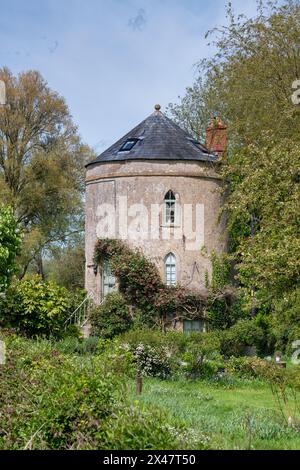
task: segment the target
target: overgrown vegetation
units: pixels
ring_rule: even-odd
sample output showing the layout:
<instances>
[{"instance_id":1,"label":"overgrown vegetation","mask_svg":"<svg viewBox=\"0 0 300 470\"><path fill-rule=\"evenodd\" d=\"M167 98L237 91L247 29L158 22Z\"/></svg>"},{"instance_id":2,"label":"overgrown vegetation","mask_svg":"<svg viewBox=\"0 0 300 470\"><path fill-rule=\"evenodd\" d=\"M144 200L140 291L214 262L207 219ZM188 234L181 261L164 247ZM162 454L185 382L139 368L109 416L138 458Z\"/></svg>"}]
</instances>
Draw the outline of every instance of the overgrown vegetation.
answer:
<instances>
[{"instance_id":1,"label":"overgrown vegetation","mask_svg":"<svg viewBox=\"0 0 300 470\"><path fill-rule=\"evenodd\" d=\"M227 7L228 24L210 31L209 35L216 48L216 55L199 63L199 77L179 103L170 106L169 113L179 124L197 137L203 137L210 115L220 115L228 126L228 150L219 167L226 181L226 202L224 208L227 212L230 241L231 257L234 262L234 270L245 306L255 314L269 315L281 308L282 299L295 297L299 287L300 265L299 210L300 206L299 175L300 156L299 139L300 107L292 103L292 83L299 77L300 63L299 41L300 27L300 6L298 1L289 0L284 2L259 2L257 13L252 19L235 15L230 2ZM276 331L279 343L283 349L288 340L284 331L284 320L279 327L280 318L277 314Z\"/></svg>"},{"instance_id":2,"label":"overgrown vegetation","mask_svg":"<svg viewBox=\"0 0 300 470\"><path fill-rule=\"evenodd\" d=\"M211 448L228 449L299 448L299 368L291 368L286 371L267 361L256 358L239 358L224 360L218 352L220 346L218 337L208 333L185 335L175 332L164 333L151 330L132 330L112 340L87 341L70 338L57 342L46 340L27 340L8 332L0 338L5 341L7 348L7 363L0 366L0 388L2 400L0 406L0 449L200 449ZM138 397L134 392L134 379L138 370L143 374L143 392Z\"/></svg>"},{"instance_id":3,"label":"overgrown vegetation","mask_svg":"<svg viewBox=\"0 0 300 470\"><path fill-rule=\"evenodd\" d=\"M83 233L83 208L82 195L84 187L84 164L94 153L82 143L64 98L50 88L45 80L38 71L26 71L15 76L8 68L4 67L0 69L0 78L6 85L6 105L0 107L0 199L3 204L11 206L17 221L22 227L24 235L22 249L19 259L19 275L24 276L28 270L44 277L44 261L54 247L73 239L79 232Z\"/></svg>"},{"instance_id":4,"label":"overgrown vegetation","mask_svg":"<svg viewBox=\"0 0 300 470\"><path fill-rule=\"evenodd\" d=\"M134 308L136 315L145 325L152 326L159 326L163 329L172 322L185 319L206 318L207 296L187 289L180 286L168 287L162 281L155 265L150 261L138 250L131 249L123 242L119 240L107 239L97 241L95 249L95 263L102 265L104 260L108 260L111 268L118 280L119 291L122 294L128 305ZM224 301L226 294L221 292L218 300ZM212 306L213 300L211 299L210 305Z\"/></svg>"},{"instance_id":5,"label":"overgrown vegetation","mask_svg":"<svg viewBox=\"0 0 300 470\"><path fill-rule=\"evenodd\" d=\"M108 338L110 339L117 335L122 333L131 327L132 323L132 319L130 315L130 310L123 297L118 291L107 295L104 304L94 308L90 314L92 329L92 333L94 336L98 336L105 339Z\"/></svg>"},{"instance_id":6,"label":"overgrown vegetation","mask_svg":"<svg viewBox=\"0 0 300 470\"><path fill-rule=\"evenodd\" d=\"M6 337L8 358L7 364L0 367L0 377L1 400L0 409L0 449L165 449L204 448L205 444L197 434L193 432L181 421L170 417L162 410L152 407L145 408L130 400L126 377L120 373L116 374L107 367L107 363L99 356L87 357L63 354L59 350L60 346L47 341L34 342L14 337Z\"/></svg>"},{"instance_id":7,"label":"overgrown vegetation","mask_svg":"<svg viewBox=\"0 0 300 470\"><path fill-rule=\"evenodd\" d=\"M15 217L14 217L12 209L9 207L0 207L0 295L7 288L16 269L16 256L19 254L21 245L21 233L20 228Z\"/></svg>"},{"instance_id":8,"label":"overgrown vegetation","mask_svg":"<svg viewBox=\"0 0 300 470\"><path fill-rule=\"evenodd\" d=\"M0 300L0 325L6 327L12 327L22 334L29 336L59 337L66 335L65 322L72 313L81 299L79 294L72 293L52 282L44 281L37 275L30 278L25 278L21 280L16 280L7 290L4 296Z\"/></svg>"}]
</instances>

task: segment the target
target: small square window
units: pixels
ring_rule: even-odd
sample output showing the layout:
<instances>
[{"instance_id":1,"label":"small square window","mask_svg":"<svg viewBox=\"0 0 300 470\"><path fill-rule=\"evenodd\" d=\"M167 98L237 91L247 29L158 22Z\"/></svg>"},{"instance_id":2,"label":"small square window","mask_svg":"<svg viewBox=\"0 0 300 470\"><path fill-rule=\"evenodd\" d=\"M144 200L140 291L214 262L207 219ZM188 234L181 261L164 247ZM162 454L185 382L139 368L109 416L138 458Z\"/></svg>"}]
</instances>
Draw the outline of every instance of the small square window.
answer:
<instances>
[{"instance_id":1,"label":"small square window","mask_svg":"<svg viewBox=\"0 0 300 470\"><path fill-rule=\"evenodd\" d=\"M121 152L126 151L130 151L132 149L139 139L128 139L121 147L119 151Z\"/></svg>"},{"instance_id":2,"label":"small square window","mask_svg":"<svg viewBox=\"0 0 300 470\"><path fill-rule=\"evenodd\" d=\"M183 323L183 332L185 333L189 333L195 331L202 332L206 332L206 325L204 321L200 320L184 320Z\"/></svg>"}]
</instances>

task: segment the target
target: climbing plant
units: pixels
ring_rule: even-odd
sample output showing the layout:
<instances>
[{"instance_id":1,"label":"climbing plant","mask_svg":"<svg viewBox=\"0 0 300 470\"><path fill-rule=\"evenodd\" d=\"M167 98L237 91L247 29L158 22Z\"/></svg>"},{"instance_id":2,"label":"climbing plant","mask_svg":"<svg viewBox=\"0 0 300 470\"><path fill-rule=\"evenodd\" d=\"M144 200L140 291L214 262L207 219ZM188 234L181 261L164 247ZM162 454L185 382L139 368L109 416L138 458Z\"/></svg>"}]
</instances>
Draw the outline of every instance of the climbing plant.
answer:
<instances>
[{"instance_id":1,"label":"climbing plant","mask_svg":"<svg viewBox=\"0 0 300 470\"><path fill-rule=\"evenodd\" d=\"M231 259L229 255L218 255L213 251L210 258L211 259L212 271L211 280L210 282L207 274L206 279L206 287L208 288L209 294L207 304L207 319L212 329L226 329L231 327L240 319L248 316L247 311L244 306L245 300L241 291L232 284L231 273Z\"/></svg>"},{"instance_id":2,"label":"climbing plant","mask_svg":"<svg viewBox=\"0 0 300 470\"><path fill-rule=\"evenodd\" d=\"M97 264L102 264L104 260L109 260L111 268L118 280L119 285L119 289L129 305L139 310L143 320L146 324L158 324L161 326L167 322L170 314L177 314L173 319L180 320L184 318L202 318L205 314L204 308L206 301L206 297L201 294L193 292L180 286L168 287L162 282L156 266L151 261L146 258L140 250L130 248L123 242L119 240L105 239L97 241L95 248L94 262Z\"/></svg>"}]
</instances>

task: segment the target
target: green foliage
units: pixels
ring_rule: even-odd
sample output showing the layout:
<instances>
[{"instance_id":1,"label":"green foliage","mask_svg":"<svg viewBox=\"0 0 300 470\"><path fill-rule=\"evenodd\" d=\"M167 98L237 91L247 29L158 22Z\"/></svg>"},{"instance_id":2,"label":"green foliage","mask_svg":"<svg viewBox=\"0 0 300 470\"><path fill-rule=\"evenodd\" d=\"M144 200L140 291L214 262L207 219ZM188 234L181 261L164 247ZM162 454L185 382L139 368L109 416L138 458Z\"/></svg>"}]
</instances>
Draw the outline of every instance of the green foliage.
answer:
<instances>
[{"instance_id":1,"label":"green foliage","mask_svg":"<svg viewBox=\"0 0 300 470\"><path fill-rule=\"evenodd\" d=\"M0 107L0 200L12 206L24 231L24 241L19 262L21 266L21 275L27 272L29 265L42 275L42 259L48 249L59 242L65 242L73 232L83 231L83 216L84 164L93 154L89 148L82 143L65 101L58 93L50 89L47 83L39 72L32 70L20 73L16 76L4 66L0 71L0 79L4 81L6 86L6 105Z\"/></svg>"},{"instance_id":2,"label":"green foliage","mask_svg":"<svg viewBox=\"0 0 300 470\"><path fill-rule=\"evenodd\" d=\"M155 307L160 312L160 316L164 319L166 324L168 323L168 314L174 314L176 311L176 316L177 320L181 319L200 318L204 318L204 309L208 299L200 293L192 291L180 286L163 286L158 292L155 299Z\"/></svg>"},{"instance_id":3,"label":"green foliage","mask_svg":"<svg viewBox=\"0 0 300 470\"><path fill-rule=\"evenodd\" d=\"M55 349L64 354L70 354L87 355L96 353L99 341L99 337L90 336L87 338L79 338L75 336L66 336L60 340L55 343ZM69 330L67 333L69 334Z\"/></svg>"},{"instance_id":4,"label":"green foliage","mask_svg":"<svg viewBox=\"0 0 300 470\"><path fill-rule=\"evenodd\" d=\"M250 314L245 307L245 300L240 291L229 286L219 291L215 291L211 290L208 300L206 314L207 320L210 328L220 330L228 329L232 326L239 320L249 318Z\"/></svg>"},{"instance_id":5,"label":"green foliage","mask_svg":"<svg viewBox=\"0 0 300 470\"><path fill-rule=\"evenodd\" d=\"M229 371L234 374L242 378L256 378L265 379L269 371L269 369L273 367L269 362L260 358L256 357L231 357L226 364Z\"/></svg>"},{"instance_id":6,"label":"green foliage","mask_svg":"<svg viewBox=\"0 0 300 470\"><path fill-rule=\"evenodd\" d=\"M188 88L185 95L178 104L174 104L169 107L170 115L184 128L199 138L203 132L211 115L220 114L229 125L230 135L230 148L235 147L242 148L249 143L266 141L266 132L270 131L280 140L289 136L298 140L297 132L300 116L299 110L291 101L291 85L298 75L300 57L298 46L300 9L299 2L286 0L280 4L276 2L259 2L256 14L251 19L243 15L235 15L231 3L227 4L226 10L228 22L222 27L216 27L208 33L216 49L214 56L199 62L199 74L193 86Z\"/></svg>"},{"instance_id":7,"label":"green foliage","mask_svg":"<svg viewBox=\"0 0 300 470\"><path fill-rule=\"evenodd\" d=\"M109 239L97 240L94 257L95 263L100 264L105 260L109 260L111 267L119 282L119 289L129 305L138 310L139 319L146 325L151 326L163 325L166 321L167 314L176 312L178 320L183 315L188 317L190 312L194 315L197 313L200 318L203 314L203 308L205 304L205 298L200 294L194 293L180 286L172 287L165 286L162 282L156 266L143 255L141 251L131 249L125 244L119 240Z\"/></svg>"},{"instance_id":8,"label":"green foliage","mask_svg":"<svg viewBox=\"0 0 300 470\"><path fill-rule=\"evenodd\" d=\"M230 327L240 319L248 316L247 311L245 308L245 302L244 297L240 291L231 285L231 261L229 256L224 254L218 257L214 251L211 256L212 272L212 278L211 283L207 282L207 287L209 290L209 295L206 310L206 315L210 328L215 329L226 329Z\"/></svg>"},{"instance_id":9,"label":"green foliage","mask_svg":"<svg viewBox=\"0 0 300 470\"><path fill-rule=\"evenodd\" d=\"M229 230L235 224L235 220L246 214L250 225L251 214L256 214L256 221L254 225L254 233L252 237L242 233L236 237L236 254L238 277L250 297L251 288L255 287L258 292L257 298L258 306L262 303L270 302L271 298L281 298L283 292L288 292L297 286L300 272L300 244L298 223L300 202L299 195L299 183L295 177L298 173L300 164L300 148L298 144L285 140L278 144L275 140L269 139L267 145L258 147L254 145L233 157L225 170L229 179L233 173L239 173L241 182L227 198L226 206L229 214Z\"/></svg>"},{"instance_id":10,"label":"green foliage","mask_svg":"<svg viewBox=\"0 0 300 470\"><path fill-rule=\"evenodd\" d=\"M170 346L171 341L167 339L167 335L156 329L151 330L143 328L142 330L132 329L117 338L113 343L103 345L108 354L109 361L118 361L118 369L125 371L131 376L135 376L138 373L144 376L152 376L164 379L170 375L174 364L174 356L170 353L177 349L177 345ZM102 340L100 347L103 347Z\"/></svg>"},{"instance_id":11,"label":"green foliage","mask_svg":"<svg viewBox=\"0 0 300 470\"><path fill-rule=\"evenodd\" d=\"M14 216L11 208L7 207L0 207L0 293L6 289L16 269L15 258L19 253L21 245L21 241L20 228Z\"/></svg>"},{"instance_id":12,"label":"green foliage","mask_svg":"<svg viewBox=\"0 0 300 470\"><path fill-rule=\"evenodd\" d=\"M230 284L230 263L227 255L223 254L219 256L213 251L211 255L212 273L212 278L210 287L214 290L219 290Z\"/></svg>"},{"instance_id":13,"label":"green foliage","mask_svg":"<svg viewBox=\"0 0 300 470\"><path fill-rule=\"evenodd\" d=\"M135 348L141 343L150 346L154 348L167 348L169 357L174 357L178 356L184 352L190 335L183 335L181 331L167 330L165 333L158 329L142 328L144 329L132 329L124 334L119 340Z\"/></svg>"},{"instance_id":14,"label":"green foliage","mask_svg":"<svg viewBox=\"0 0 300 470\"><path fill-rule=\"evenodd\" d=\"M295 341L300 339L300 287L289 293L284 295L282 299L275 302L274 309L274 313L271 318L270 328L276 342L275 347L290 354L293 352L292 343Z\"/></svg>"},{"instance_id":15,"label":"green foliage","mask_svg":"<svg viewBox=\"0 0 300 470\"><path fill-rule=\"evenodd\" d=\"M167 378L171 373L171 360L166 347L162 346L159 348L151 346L146 344L140 343L133 351L133 353L136 364L137 369L142 375L156 377L163 379Z\"/></svg>"},{"instance_id":16,"label":"green foliage","mask_svg":"<svg viewBox=\"0 0 300 470\"><path fill-rule=\"evenodd\" d=\"M188 335L189 337L185 352L182 356L184 373L189 377L192 378L200 377L205 378L213 376L217 371L216 365L208 362L208 359L215 359L219 357L218 351L220 350L220 342L218 337L215 333L211 332L209 333L192 333Z\"/></svg>"},{"instance_id":17,"label":"green foliage","mask_svg":"<svg viewBox=\"0 0 300 470\"><path fill-rule=\"evenodd\" d=\"M104 260L109 260L111 268L119 280L119 289L129 305L137 307L143 316L143 321L150 324L154 321L157 314L155 310L155 296L158 290L162 288L162 283L157 269L151 262L146 259L140 251L132 250L119 240L103 239L105 240L98 240L95 247L95 254L94 258L96 263L101 265Z\"/></svg>"},{"instance_id":18,"label":"green foliage","mask_svg":"<svg viewBox=\"0 0 300 470\"><path fill-rule=\"evenodd\" d=\"M186 426L177 420L171 419L167 413L152 407L145 411L137 402L131 403L127 400L128 390L121 374L115 375L103 362L102 357L91 357L86 360L82 357L62 355L49 341L32 342L15 337L7 338L8 361L0 370L1 401L0 406L0 449L68 450L155 449L178 449L193 448L196 444L190 435Z\"/></svg>"},{"instance_id":19,"label":"green foliage","mask_svg":"<svg viewBox=\"0 0 300 470\"><path fill-rule=\"evenodd\" d=\"M224 207L228 217L228 229L230 237L230 249L233 254L238 281L243 286L251 306L251 292L256 289L257 310L275 298L279 299L299 285L300 265L299 212L300 205L299 178L300 157L299 140L300 108L292 103L292 84L299 74L300 61L299 48L300 20L300 2L287 0L283 2L258 2L257 13L251 18L234 15L230 2L227 7L228 25L214 29L209 33L217 50L213 57L199 63L199 76L193 86L189 88L179 104L170 107L170 114L185 128L199 137L207 125L207 115L219 114L228 125L228 151L219 168L226 182L226 203Z\"/></svg>"},{"instance_id":20,"label":"green foliage","mask_svg":"<svg viewBox=\"0 0 300 470\"><path fill-rule=\"evenodd\" d=\"M104 301L104 303L96 307L92 310L90 315L93 335L103 338L112 338L115 336L124 332L130 328L132 324L132 319L130 315L130 311L124 298L123 295L118 292L114 292L107 295Z\"/></svg>"},{"instance_id":21,"label":"green foliage","mask_svg":"<svg viewBox=\"0 0 300 470\"><path fill-rule=\"evenodd\" d=\"M65 247L56 247L51 250L51 257L45 264L45 275L48 280L53 281L62 286L70 290L79 289L84 289L84 283L85 260L84 247L84 243L83 239L81 239L73 245L69 245Z\"/></svg>"},{"instance_id":22,"label":"green foliage","mask_svg":"<svg viewBox=\"0 0 300 470\"><path fill-rule=\"evenodd\" d=\"M256 324L255 320L251 320L241 319L234 325L230 328L219 333L219 335L221 342L221 354L227 357L244 355L246 346L250 347L252 346L256 347L258 352L261 351L264 346L265 335L263 329Z\"/></svg>"},{"instance_id":23,"label":"green foliage","mask_svg":"<svg viewBox=\"0 0 300 470\"><path fill-rule=\"evenodd\" d=\"M299 401L300 381L300 371L298 366L290 369L285 369L279 368L274 362L267 367L263 367L261 370L261 376L268 382L275 400L285 423L294 428L299 419L300 411Z\"/></svg>"},{"instance_id":24,"label":"green foliage","mask_svg":"<svg viewBox=\"0 0 300 470\"><path fill-rule=\"evenodd\" d=\"M29 336L33 336L38 335L59 337L65 334L64 323L74 310L77 303L77 297L72 294L62 287L57 286L55 283L44 281L38 276L17 281L7 290L6 295L2 300L1 305L1 319L2 323L17 328L17 330Z\"/></svg>"},{"instance_id":25,"label":"green foliage","mask_svg":"<svg viewBox=\"0 0 300 470\"><path fill-rule=\"evenodd\" d=\"M172 376L173 378L182 375L192 378L199 377L203 378L212 375L216 372L218 367L217 362L220 358L220 342L217 334L212 332L208 333L192 333L185 335L180 332L172 331L168 331L164 333L158 330L148 330L150 329L136 330L134 329L117 338L117 347L113 353L113 357L122 356L125 351L132 353L130 358L128 355L127 359L131 360L135 370L146 376L157 377L163 379ZM112 345L110 344L105 347L111 352Z\"/></svg>"}]
</instances>

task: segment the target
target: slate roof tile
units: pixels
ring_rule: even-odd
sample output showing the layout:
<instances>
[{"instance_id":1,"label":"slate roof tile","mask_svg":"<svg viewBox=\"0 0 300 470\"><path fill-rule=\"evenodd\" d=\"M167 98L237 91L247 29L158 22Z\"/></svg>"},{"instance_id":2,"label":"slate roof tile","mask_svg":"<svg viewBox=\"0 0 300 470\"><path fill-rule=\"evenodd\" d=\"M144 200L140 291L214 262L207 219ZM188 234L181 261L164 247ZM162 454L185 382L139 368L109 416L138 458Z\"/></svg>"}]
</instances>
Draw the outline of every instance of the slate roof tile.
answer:
<instances>
[{"instance_id":1,"label":"slate roof tile","mask_svg":"<svg viewBox=\"0 0 300 470\"><path fill-rule=\"evenodd\" d=\"M98 163L133 160L193 160L213 162L217 160L217 156L210 153L204 145L197 141L161 112L157 110L148 117L114 144L93 160L86 165L87 166ZM139 139L130 151L120 151L123 144L128 140L135 138Z\"/></svg>"}]
</instances>

